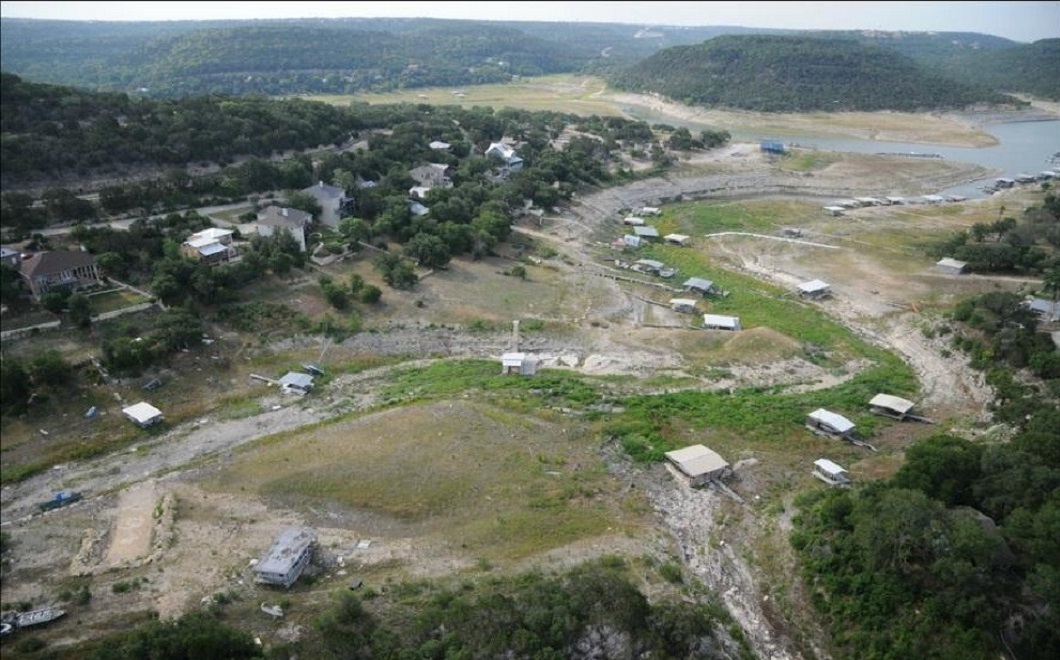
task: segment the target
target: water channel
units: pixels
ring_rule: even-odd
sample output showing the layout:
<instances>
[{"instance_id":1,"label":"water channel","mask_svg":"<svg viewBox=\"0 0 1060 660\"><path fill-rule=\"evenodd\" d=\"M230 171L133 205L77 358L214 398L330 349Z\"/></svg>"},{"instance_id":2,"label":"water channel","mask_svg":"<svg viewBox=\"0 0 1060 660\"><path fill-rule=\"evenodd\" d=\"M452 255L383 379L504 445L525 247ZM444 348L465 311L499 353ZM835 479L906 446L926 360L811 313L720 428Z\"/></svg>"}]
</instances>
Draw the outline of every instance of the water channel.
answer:
<instances>
[{"instance_id":1,"label":"water channel","mask_svg":"<svg viewBox=\"0 0 1060 660\"><path fill-rule=\"evenodd\" d=\"M990 194L982 189L1001 177L1014 179L1021 174L1037 175L1044 170L1060 171L1060 120L1018 121L986 125L984 130L997 138L1000 143L990 147L972 148L920 143L907 143L829 136L769 134L732 131L734 141L753 142L768 140L824 150L860 153L919 154L937 154L947 160L973 164L988 168L996 172L985 178L936 192L942 195L959 195L972 199L984 198ZM717 129L717 127L639 112L634 108L626 107L626 111L632 116L655 123L660 121L676 126L683 126L692 130Z\"/></svg>"}]
</instances>

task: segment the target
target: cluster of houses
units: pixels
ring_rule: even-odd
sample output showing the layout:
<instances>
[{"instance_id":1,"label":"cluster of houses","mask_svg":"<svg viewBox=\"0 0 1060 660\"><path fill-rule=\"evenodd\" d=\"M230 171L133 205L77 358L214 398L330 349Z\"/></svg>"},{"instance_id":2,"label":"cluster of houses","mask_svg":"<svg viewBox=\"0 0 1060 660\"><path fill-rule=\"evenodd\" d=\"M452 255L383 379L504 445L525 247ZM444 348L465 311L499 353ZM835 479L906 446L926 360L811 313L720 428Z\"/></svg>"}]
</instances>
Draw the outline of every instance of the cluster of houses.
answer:
<instances>
[{"instance_id":1,"label":"cluster of houses","mask_svg":"<svg viewBox=\"0 0 1060 660\"><path fill-rule=\"evenodd\" d=\"M664 453L665 457L689 482L692 487L698 488L719 483L733 473L729 463L717 452L700 443ZM854 423L842 415L819 407L806 416L805 425L816 434L844 440L851 440L856 427ZM881 393L870 399L869 408L871 412L901 421L911 420L929 421L913 413L915 403L900 397ZM846 469L826 457L814 460L811 475L833 487L849 487L853 482Z\"/></svg>"},{"instance_id":2,"label":"cluster of houses","mask_svg":"<svg viewBox=\"0 0 1060 660\"><path fill-rule=\"evenodd\" d=\"M9 247L1 247L0 261L20 273L34 299L38 300L46 293L58 290L76 290L102 285L103 278L92 255L86 251L50 251L27 254ZM356 200L343 188L320 181L300 191L314 200L321 209L320 217L280 204L270 204L259 209L249 230L267 238L285 230L291 234L303 252L307 250L308 240L314 223L336 229L341 219L352 216ZM208 265L219 265L239 260L239 251L234 230L212 227L188 236L179 248L184 256ZM452 187L453 166L441 163L427 163L408 172L417 184L408 190L410 211L415 215L426 215L430 210L422 203L430 189ZM490 144L483 154L494 162L493 177L501 180L522 169L523 159L516 153L510 139ZM433 141L429 146L433 151L446 152L452 147L447 142ZM358 185L362 188L374 187L375 182L365 181Z\"/></svg>"},{"instance_id":3,"label":"cluster of houses","mask_svg":"<svg viewBox=\"0 0 1060 660\"><path fill-rule=\"evenodd\" d=\"M932 194L910 199L898 196L889 196L880 198L872 197L860 197L848 199L837 200L822 208L831 216L841 216L847 211L860 208L879 206L889 206L919 204L925 204L936 205L966 201L967 197L955 194L937 195Z\"/></svg>"},{"instance_id":4,"label":"cluster of houses","mask_svg":"<svg viewBox=\"0 0 1060 660\"><path fill-rule=\"evenodd\" d=\"M691 237L686 235L674 233L663 236L655 227L647 223L645 216L656 216L661 213L661 209L654 207L643 207L634 213L623 218L622 224L629 228L629 232L616 241L614 246L620 248L638 248L644 245L660 241L670 245L683 246L691 246Z\"/></svg>"},{"instance_id":5,"label":"cluster of houses","mask_svg":"<svg viewBox=\"0 0 1060 660\"><path fill-rule=\"evenodd\" d=\"M991 186L984 187L984 191L991 193L1004 189L1012 188L1018 184L1031 184L1049 181L1060 178L1060 172L1053 170L1044 170L1036 174L1023 173L1017 174L1014 178L1006 177L997 178Z\"/></svg>"},{"instance_id":6,"label":"cluster of houses","mask_svg":"<svg viewBox=\"0 0 1060 660\"><path fill-rule=\"evenodd\" d=\"M723 481L733 473L729 463L717 452L701 444L696 444L665 453L665 457L676 470L688 480L690 487L701 488L713 485L721 486ZM852 483L849 473L841 466L827 458L819 458L813 462L812 475L829 485L835 487L850 487Z\"/></svg>"}]
</instances>

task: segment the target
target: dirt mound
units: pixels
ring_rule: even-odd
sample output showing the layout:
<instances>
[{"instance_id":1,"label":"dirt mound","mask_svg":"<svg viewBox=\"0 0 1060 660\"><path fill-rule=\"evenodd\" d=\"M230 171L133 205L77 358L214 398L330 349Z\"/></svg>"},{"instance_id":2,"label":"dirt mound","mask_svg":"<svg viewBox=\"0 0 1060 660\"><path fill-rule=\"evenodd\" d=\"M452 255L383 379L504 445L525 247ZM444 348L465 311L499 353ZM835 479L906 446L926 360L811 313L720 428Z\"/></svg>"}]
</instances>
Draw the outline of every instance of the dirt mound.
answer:
<instances>
[{"instance_id":1,"label":"dirt mound","mask_svg":"<svg viewBox=\"0 0 1060 660\"><path fill-rule=\"evenodd\" d=\"M744 363L756 363L773 362L794 356L803 352L799 342L780 332L768 327L755 327L737 333L720 347L717 354L724 359Z\"/></svg>"}]
</instances>

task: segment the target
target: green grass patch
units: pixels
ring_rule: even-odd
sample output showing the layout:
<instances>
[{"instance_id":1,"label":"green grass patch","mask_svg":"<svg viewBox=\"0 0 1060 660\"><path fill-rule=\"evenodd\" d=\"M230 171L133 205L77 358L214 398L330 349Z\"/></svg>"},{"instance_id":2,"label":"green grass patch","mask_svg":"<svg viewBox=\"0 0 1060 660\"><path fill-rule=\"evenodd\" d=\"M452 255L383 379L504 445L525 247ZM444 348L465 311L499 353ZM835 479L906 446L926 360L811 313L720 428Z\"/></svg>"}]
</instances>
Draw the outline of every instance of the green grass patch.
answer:
<instances>
[{"instance_id":1,"label":"green grass patch","mask_svg":"<svg viewBox=\"0 0 1060 660\"><path fill-rule=\"evenodd\" d=\"M365 416L355 416L267 439L241 451L234 462L207 485L220 491L236 485L292 507L365 510L413 526L422 533L443 535L477 555L497 559L514 559L623 526L619 510L624 491L599 463L592 427L572 423L568 418L553 422L493 406L452 399L429 404L404 406Z\"/></svg>"},{"instance_id":2,"label":"green grass patch","mask_svg":"<svg viewBox=\"0 0 1060 660\"><path fill-rule=\"evenodd\" d=\"M705 234L729 231L740 231L756 233L774 234L780 226L790 223L792 218L814 217L818 215L819 206L799 201L763 200L757 201L722 202L705 204L701 202L684 203L668 206L665 217L672 219L677 225L667 229L691 235L694 240Z\"/></svg>"},{"instance_id":3,"label":"green grass patch","mask_svg":"<svg viewBox=\"0 0 1060 660\"><path fill-rule=\"evenodd\" d=\"M860 340L849 330L830 319L825 313L795 297L792 292L754 278L709 265L705 254L685 248L657 245L647 250L645 255L680 269L677 279L696 277L710 279L718 287L731 293L727 298L713 297L707 299L712 313L738 316L744 329L764 326L802 343L813 344L833 353L829 363L835 366L854 357L872 357L880 355L881 351Z\"/></svg>"},{"instance_id":4,"label":"green grass patch","mask_svg":"<svg viewBox=\"0 0 1060 660\"><path fill-rule=\"evenodd\" d=\"M781 159L780 165L781 169L799 172L809 172L821 170L836 162L840 162L844 157L840 154L813 150L815 151L800 151L790 152Z\"/></svg>"},{"instance_id":5,"label":"green grass patch","mask_svg":"<svg viewBox=\"0 0 1060 660\"><path fill-rule=\"evenodd\" d=\"M374 105L409 104L458 105L468 108L483 106L498 108L515 108L533 111L547 111L576 114L582 116L624 116L623 111L619 104L599 95L606 90L606 83L600 78L567 74L559 74L525 79L510 83L464 86L457 88L427 87L383 93L366 93L354 95L318 95L305 98L337 105L348 105L352 103L368 103Z\"/></svg>"},{"instance_id":6,"label":"green grass patch","mask_svg":"<svg viewBox=\"0 0 1060 660\"><path fill-rule=\"evenodd\" d=\"M589 377L583 377L573 372L555 369L545 370L530 378L502 374L500 362L483 360L447 360L437 362L422 368L409 368L397 371L391 375L383 392L383 399L391 401L426 400L446 398L472 390L494 393L503 397L531 399L542 404L561 405L576 407L590 404L600 400L598 388Z\"/></svg>"},{"instance_id":7,"label":"green grass patch","mask_svg":"<svg viewBox=\"0 0 1060 660\"><path fill-rule=\"evenodd\" d=\"M879 426L890 422L868 413L867 402L878 392L908 395L916 391L916 380L911 370L897 358L881 352L875 365L836 387L799 394L781 394L778 388L744 388L731 393L685 391L677 393L649 396L634 396L619 400L625 411L605 424L604 434L617 440L635 460L643 462L660 461L666 452L693 443L687 429L708 429L712 438L722 438L722 445L734 451L797 452L813 438L803 426L807 413L822 407L845 416L856 424L859 436L871 438Z\"/></svg>"},{"instance_id":8,"label":"green grass patch","mask_svg":"<svg viewBox=\"0 0 1060 660\"><path fill-rule=\"evenodd\" d=\"M135 292L123 289L106 292L89 297L91 308L91 313L93 316L147 302L149 302L149 298Z\"/></svg>"}]
</instances>

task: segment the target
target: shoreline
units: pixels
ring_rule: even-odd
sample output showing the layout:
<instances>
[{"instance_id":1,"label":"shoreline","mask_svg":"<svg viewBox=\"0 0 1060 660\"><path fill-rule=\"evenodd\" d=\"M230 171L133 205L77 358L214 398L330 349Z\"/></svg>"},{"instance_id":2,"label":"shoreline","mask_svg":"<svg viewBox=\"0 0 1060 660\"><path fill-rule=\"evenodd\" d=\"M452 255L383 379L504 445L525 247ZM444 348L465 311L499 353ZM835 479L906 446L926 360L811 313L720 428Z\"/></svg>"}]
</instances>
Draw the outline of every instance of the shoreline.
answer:
<instances>
[{"instance_id":1,"label":"shoreline","mask_svg":"<svg viewBox=\"0 0 1060 660\"><path fill-rule=\"evenodd\" d=\"M713 109L695 106L688 106L650 95L606 92L600 98L618 105L627 118L645 120L634 111L629 106L683 122L700 123L706 127L723 128L731 132L754 131L766 132L770 131L791 136L842 137L877 141L973 148L996 146L999 142L996 137L985 131L985 127L1001 123L1060 120L1060 105L1035 101L1028 110L932 113L862 112L834 113L793 113L773 114L749 111Z\"/></svg>"}]
</instances>

